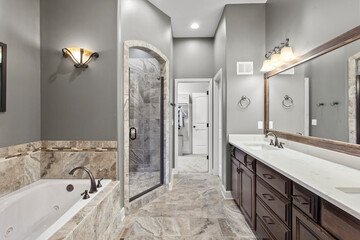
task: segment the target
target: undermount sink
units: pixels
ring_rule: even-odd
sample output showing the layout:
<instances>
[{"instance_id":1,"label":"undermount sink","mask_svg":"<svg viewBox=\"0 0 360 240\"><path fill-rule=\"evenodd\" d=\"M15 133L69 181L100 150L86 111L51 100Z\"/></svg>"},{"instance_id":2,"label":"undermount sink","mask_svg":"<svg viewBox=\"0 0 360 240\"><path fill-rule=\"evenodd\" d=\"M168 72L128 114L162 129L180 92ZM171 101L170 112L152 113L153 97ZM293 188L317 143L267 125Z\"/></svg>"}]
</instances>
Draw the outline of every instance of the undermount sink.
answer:
<instances>
[{"instance_id":1,"label":"undermount sink","mask_svg":"<svg viewBox=\"0 0 360 240\"><path fill-rule=\"evenodd\" d=\"M360 194L360 187L337 187L335 188L345 193L350 194Z\"/></svg>"},{"instance_id":2,"label":"undermount sink","mask_svg":"<svg viewBox=\"0 0 360 240\"><path fill-rule=\"evenodd\" d=\"M273 146L268 145L260 143L254 143L252 144L244 144L248 147L254 150L270 151L274 150L278 150L279 149Z\"/></svg>"}]
</instances>

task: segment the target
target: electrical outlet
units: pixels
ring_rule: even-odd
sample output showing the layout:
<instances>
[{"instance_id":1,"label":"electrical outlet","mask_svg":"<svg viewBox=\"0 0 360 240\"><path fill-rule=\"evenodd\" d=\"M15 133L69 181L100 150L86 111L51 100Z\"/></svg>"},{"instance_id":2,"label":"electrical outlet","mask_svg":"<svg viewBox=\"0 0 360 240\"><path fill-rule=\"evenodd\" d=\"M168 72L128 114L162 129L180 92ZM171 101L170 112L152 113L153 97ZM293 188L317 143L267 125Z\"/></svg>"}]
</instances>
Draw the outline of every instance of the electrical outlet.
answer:
<instances>
[{"instance_id":1,"label":"electrical outlet","mask_svg":"<svg viewBox=\"0 0 360 240\"><path fill-rule=\"evenodd\" d=\"M269 121L269 129L273 129L273 121Z\"/></svg>"},{"instance_id":2,"label":"electrical outlet","mask_svg":"<svg viewBox=\"0 0 360 240\"><path fill-rule=\"evenodd\" d=\"M312 119L312 126L317 126L317 119Z\"/></svg>"},{"instance_id":3,"label":"electrical outlet","mask_svg":"<svg viewBox=\"0 0 360 240\"><path fill-rule=\"evenodd\" d=\"M258 129L261 129L259 130L263 129L263 121L258 121Z\"/></svg>"}]
</instances>

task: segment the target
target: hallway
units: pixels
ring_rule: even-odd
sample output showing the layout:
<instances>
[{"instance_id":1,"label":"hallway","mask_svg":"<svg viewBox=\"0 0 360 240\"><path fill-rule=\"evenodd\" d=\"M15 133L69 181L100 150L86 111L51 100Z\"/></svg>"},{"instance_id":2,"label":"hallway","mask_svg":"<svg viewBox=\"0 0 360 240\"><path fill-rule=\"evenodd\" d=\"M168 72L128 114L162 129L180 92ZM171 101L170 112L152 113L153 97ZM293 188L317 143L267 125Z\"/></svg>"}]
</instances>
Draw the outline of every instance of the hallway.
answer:
<instances>
[{"instance_id":1,"label":"hallway","mask_svg":"<svg viewBox=\"0 0 360 240\"><path fill-rule=\"evenodd\" d=\"M122 224L122 230L117 239L137 239L141 240L152 239L193 239L208 240L256 239L233 200L224 200L221 193L220 182L218 177L206 174L180 174L175 176L173 189L140 209L134 214L127 216Z\"/></svg>"}]
</instances>

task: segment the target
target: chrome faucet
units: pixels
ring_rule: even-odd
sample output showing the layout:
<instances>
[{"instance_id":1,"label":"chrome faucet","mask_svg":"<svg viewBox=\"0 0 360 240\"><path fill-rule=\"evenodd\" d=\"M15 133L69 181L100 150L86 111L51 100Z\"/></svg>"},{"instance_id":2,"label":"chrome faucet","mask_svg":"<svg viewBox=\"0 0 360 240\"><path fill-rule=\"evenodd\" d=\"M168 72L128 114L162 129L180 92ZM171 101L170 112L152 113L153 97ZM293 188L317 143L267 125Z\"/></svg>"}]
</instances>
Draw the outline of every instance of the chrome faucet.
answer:
<instances>
[{"instance_id":1,"label":"chrome faucet","mask_svg":"<svg viewBox=\"0 0 360 240\"><path fill-rule=\"evenodd\" d=\"M91 183L91 185L89 193L93 193L97 192L97 188L94 176L93 175L89 169L85 167L83 167L79 166L81 167L77 167L73 169L68 173L71 175L73 175L75 171L78 171L76 170L81 169L85 171L89 176Z\"/></svg>"},{"instance_id":2,"label":"chrome faucet","mask_svg":"<svg viewBox=\"0 0 360 240\"><path fill-rule=\"evenodd\" d=\"M273 141L271 139L270 145L274 145L275 147L279 147L279 145L278 138L276 134L272 132L268 132L265 136L265 138L268 138L270 135L274 137L274 139L275 143L271 142Z\"/></svg>"}]
</instances>

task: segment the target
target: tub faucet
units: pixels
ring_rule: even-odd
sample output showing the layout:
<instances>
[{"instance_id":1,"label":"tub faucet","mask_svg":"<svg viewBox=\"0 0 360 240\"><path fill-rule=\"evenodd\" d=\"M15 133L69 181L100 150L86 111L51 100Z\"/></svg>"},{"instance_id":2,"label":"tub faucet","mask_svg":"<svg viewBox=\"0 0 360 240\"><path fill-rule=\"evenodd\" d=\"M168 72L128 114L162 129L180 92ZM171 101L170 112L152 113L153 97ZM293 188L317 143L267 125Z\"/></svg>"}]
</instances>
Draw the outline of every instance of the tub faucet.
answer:
<instances>
[{"instance_id":1,"label":"tub faucet","mask_svg":"<svg viewBox=\"0 0 360 240\"><path fill-rule=\"evenodd\" d=\"M268 132L265 136L265 138L269 138L267 137L270 136L270 135L274 137L274 141L275 141L274 145L275 147L279 147L279 145L278 138L276 134L272 132ZM270 145L272 145L271 142Z\"/></svg>"},{"instance_id":2,"label":"tub faucet","mask_svg":"<svg viewBox=\"0 0 360 240\"><path fill-rule=\"evenodd\" d=\"M97 192L97 188L94 176L93 175L89 169L85 167L77 167L73 169L68 173L71 175L73 175L75 171L78 171L76 170L81 169L85 171L89 175L91 183L91 185L89 193L93 193Z\"/></svg>"}]
</instances>

